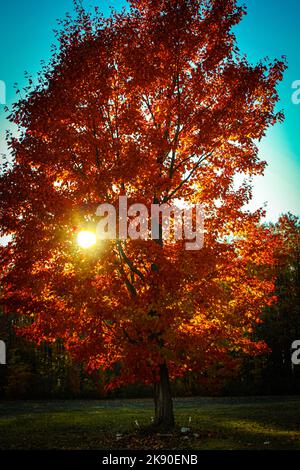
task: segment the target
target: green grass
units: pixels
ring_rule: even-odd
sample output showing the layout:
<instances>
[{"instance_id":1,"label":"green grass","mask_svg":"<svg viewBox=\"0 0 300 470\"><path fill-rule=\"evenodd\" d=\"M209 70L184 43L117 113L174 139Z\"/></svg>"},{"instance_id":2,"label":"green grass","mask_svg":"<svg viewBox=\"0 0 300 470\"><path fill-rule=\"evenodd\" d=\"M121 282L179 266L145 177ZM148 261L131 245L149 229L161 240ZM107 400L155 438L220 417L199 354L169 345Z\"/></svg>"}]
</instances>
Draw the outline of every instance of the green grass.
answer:
<instances>
[{"instance_id":1,"label":"green grass","mask_svg":"<svg viewBox=\"0 0 300 470\"><path fill-rule=\"evenodd\" d=\"M12 402L1 402L0 407L0 449L149 449L153 448L174 449L261 449L300 449L300 397L279 397L275 398L237 399L179 399L175 401L175 409L177 429L173 436L142 436L137 432L136 419L141 426L150 424L153 413L152 403L148 400L92 401ZM188 426L189 416L191 416L191 433L186 440L180 432L180 426ZM122 434L122 438L117 440L116 433Z\"/></svg>"}]
</instances>

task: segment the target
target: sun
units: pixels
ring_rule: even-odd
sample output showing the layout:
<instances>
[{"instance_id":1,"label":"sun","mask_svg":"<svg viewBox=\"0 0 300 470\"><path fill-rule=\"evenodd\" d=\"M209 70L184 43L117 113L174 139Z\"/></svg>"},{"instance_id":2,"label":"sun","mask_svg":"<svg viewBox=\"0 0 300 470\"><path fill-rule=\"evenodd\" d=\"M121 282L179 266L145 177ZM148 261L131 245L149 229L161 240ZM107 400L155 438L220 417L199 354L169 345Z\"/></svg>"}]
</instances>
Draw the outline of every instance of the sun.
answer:
<instances>
[{"instance_id":1,"label":"sun","mask_svg":"<svg viewBox=\"0 0 300 470\"><path fill-rule=\"evenodd\" d=\"M95 245L96 243L96 234L90 231L80 231L77 236L77 244L82 248L89 248Z\"/></svg>"}]
</instances>

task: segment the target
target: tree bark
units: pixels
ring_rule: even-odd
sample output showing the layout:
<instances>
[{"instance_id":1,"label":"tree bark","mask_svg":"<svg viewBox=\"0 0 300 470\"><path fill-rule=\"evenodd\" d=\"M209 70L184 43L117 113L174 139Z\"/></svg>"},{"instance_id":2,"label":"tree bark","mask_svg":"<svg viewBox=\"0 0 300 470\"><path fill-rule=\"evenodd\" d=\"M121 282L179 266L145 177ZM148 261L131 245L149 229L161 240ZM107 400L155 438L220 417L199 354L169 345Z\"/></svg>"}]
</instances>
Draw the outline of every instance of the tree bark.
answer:
<instances>
[{"instance_id":1,"label":"tree bark","mask_svg":"<svg viewBox=\"0 0 300 470\"><path fill-rule=\"evenodd\" d=\"M169 430L173 428L175 423L173 409L173 404L167 364L163 363L160 367L160 380L154 384L154 393L155 415L154 426L165 430Z\"/></svg>"}]
</instances>

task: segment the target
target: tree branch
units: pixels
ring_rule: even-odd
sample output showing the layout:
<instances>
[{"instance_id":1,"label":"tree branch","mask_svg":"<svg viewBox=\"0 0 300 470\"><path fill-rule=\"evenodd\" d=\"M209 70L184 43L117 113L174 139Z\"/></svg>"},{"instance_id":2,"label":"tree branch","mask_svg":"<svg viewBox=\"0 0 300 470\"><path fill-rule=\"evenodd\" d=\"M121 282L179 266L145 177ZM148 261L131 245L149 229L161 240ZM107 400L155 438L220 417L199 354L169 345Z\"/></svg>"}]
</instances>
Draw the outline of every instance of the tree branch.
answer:
<instances>
[{"instance_id":1,"label":"tree branch","mask_svg":"<svg viewBox=\"0 0 300 470\"><path fill-rule=\"evenodd\" d=\"M135 267L131 261L127 256L122 247L120 240L117 240L116 242L119 252L122 257L133 273L134 273L139 276L141 280L145 280L144 276L139 269Z\"/></svg>"},{"instance_id":2,"label":"tree branch","mask_svg":"<svg viewBox=\"0 0 300 470\"><path fill-rule=\"evenodd\" d=\"M199 158L192 170L190 172L188 176L183 180L181 182L170 194L168 194L163 198L163 202L166 202L170 200L175 194L191 177L194 173L199 167L204 160L210 156L211 156L212 152L209 153Z\"/></svg>"}]
</instances>

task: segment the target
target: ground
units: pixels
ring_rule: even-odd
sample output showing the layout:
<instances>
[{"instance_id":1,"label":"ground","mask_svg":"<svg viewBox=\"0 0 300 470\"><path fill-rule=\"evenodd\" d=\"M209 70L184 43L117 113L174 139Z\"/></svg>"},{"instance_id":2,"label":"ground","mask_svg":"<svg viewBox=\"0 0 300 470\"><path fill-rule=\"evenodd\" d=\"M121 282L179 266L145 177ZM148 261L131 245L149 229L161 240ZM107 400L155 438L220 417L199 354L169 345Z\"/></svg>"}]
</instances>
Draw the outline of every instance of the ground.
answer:
<instances>
[{"instance_id":1,"label":"ground","mask_svg":"<svg viewBox=\"0 0 300 470\"><path fill-rule=\"evenodd\" d=\"M93 400L41 401L9 401L0 403L0 449L196 449L202 450L225 449L300 449L300 397L246 397L242 398L177 398L174 402L177 427L174 435L143 435L138 428L151 423L153 412L152 401L147 399L98 401ZM181 432L181 427L191 428L186 434Z\"/></svg>"}]
</instances>

